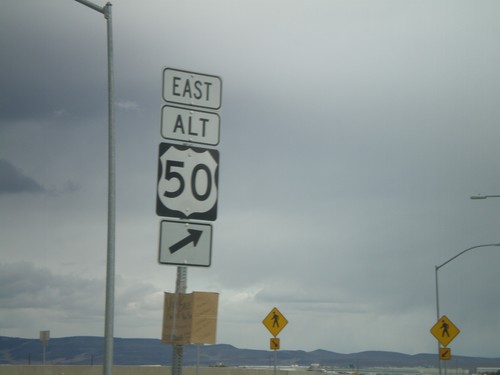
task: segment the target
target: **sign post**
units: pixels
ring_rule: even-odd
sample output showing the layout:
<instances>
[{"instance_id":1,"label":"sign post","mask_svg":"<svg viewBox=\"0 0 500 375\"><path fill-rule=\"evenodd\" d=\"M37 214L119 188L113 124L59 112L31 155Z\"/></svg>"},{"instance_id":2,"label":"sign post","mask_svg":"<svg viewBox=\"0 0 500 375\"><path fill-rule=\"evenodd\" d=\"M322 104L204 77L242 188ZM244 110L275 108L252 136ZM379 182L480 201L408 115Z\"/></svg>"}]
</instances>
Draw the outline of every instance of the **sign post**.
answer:
<instances>
[{"instance_id":1,"label":"sign post","mask_svg":"<svg viewBox=\"0 0 500 375\"><path fill-rule=\"evenodd\" d=\"M277 357L277 352L280 348L280 339L276 337L281 331L288 323L288 321L275 306L264 319L262 322L264 325L274 337L270 339L270 349L274 351L274 374L276 375Z\"/></svg>"},{"instance_id":2,"label":"sign post","mask_svg":"<svg viewBox=\"0 0 500 375\"><path fill-rule=\"evenodd\" d=\"M40 331L40 338L42 345L42 362L45 367L46 359L46 346L47 348L48 341L50 338L50 331L48 330L44 330L46 331Z\"/></svg>"},{"instance_id":3,"label":"sign post","mask_svg":"<svg viewBox=\"0 0 500 375\"><path fill-rule=\"evenodd\" d=\"M157 216L175 218L175 220L162 220L160 224L159 263L177 265L177 277L174 301L178 300L181 294L186 292L187 276L187 266L203 266L207 267L211 266L212 225L202 222L194 222L190 220L215 221L217 216L219 159L219 151L212 148L192 147L192 143L210 146L218 145L220 137L220 118L217 112L221 107L222 91L222 82L221 77L169 68L164 68L162 74L162 97L165 103L161 111L161 136L170 142L159 144L158 176L156 206ZM182 370L183 348L182 344L173 344L172 365L172 375L181 375ZM177 303L173 303L173 325L177 316Z\"/></svg>"},{"instance_id":4,"label":"sign post","mask_svg":"<svg viewBox=\"0 0 500 375\"><path fill-rule=\"evenodd\" d=\"M451 360L451 349L447 347L451 342L460 332L460 331L453 323L450 319L443 315L430 330L432 335L438 340L439 354L439 361L444 360ZM443 347L439 346L442 345ZM445 371L446 374L446 368Z\"/></svg>"}]
</instances>

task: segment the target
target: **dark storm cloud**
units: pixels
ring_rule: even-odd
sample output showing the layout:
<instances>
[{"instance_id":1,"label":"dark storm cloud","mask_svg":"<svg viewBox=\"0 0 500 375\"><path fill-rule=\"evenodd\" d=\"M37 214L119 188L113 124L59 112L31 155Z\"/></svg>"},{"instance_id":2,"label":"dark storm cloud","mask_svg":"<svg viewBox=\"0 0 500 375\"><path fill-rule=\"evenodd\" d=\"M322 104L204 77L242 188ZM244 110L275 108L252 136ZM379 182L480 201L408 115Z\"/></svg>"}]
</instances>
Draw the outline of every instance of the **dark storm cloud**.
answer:
<instances>
[{"instance_id":1,"label":"dark storm cloud","mask_svg":"<svg viewBox=\"0 0 500 375\"><path fill-rule=\"evenodd\" d=\"M89 311L95 309L100 310L99 301L89 303L90 300L94 300L104 292L103 279L90 279L73 275L56 274L47 268L35 266L32 262L23 261L11 263L0 263L0 307L5 308L63 307L73 310L77 308ZM137 284L127 293L121 293L116 303L123 309L131 302L136 302L136 296L143 296L152 291L150 285Z\"/></svg>"},{"instance_id":2,"label":"dark storm cloud","mask_svg":"<svg viewBox=\"0 0 500 375\"><path fill-rule=\"evenodd\" d=\"M54 275L50 270L34 266L32 262L0 263L0 299L2 308L32 308L37 307L46 308L60 306L73 310L77 307L76 305L84 304L94 296L100 294L103 288L102 281L92 280L85 280L76 276ZM88 309L91 304L85 307ZM14 294L15 298L11 298Z\"/></svg>"},{"instance_id":3,"label":"dark storm cloud","mask_svg":"<svg viewBox=\"0 0 500 375\"><path fill-rule=\"evenodd\" d=\"M36 2L22 1L20 5L2 4L0 42L0 50L7 51L0 62L0 80L4 89L0 90L0 119L9 121L18 120L47 118L55 112L63 110L73 115L82 116L91 110L106 113L106 74L107 68L105 23L89 14L79 12L76 2L60 2L56 12L51 12L44 8L47 4ZM60 16L68 11L65 17Z\"/></svg>"},{"instance_id":4,"label":"dark storm cloud","mask_svg":"<svg viewBox=\"0 0 500 375\"><path fill-rule=\"evenodd\" d=\"M220 75L223 80L219 214L214 230L213 263L209 269L189 270L189 289L221 292L219 341L243 347L262 347L265 331L260 322L275 304L291 322L284 333L288 348L327 349L344 352L377 349L420 352L436 349L428 328L434 323L434 266L474 243L498 242L498 201L469 201L468 193L497 193L500 178L496 175L499 106L498 51L493 47L498 30L498 3L455 0L410 2L376 1L335 2L316 0L313 7L300 0L184 2L152 0L146 8L131 0L113 1L116 77L117 179L117 287L117 333L128 337L158 337L163 290L173 291L176 268L157 265L158 218L154 215L161 101L161 67L169 67ZM93 312L102 310L102 281L104 255L106 82L105 23L102 16L71 0L19 0L2 3L0 14L0 143L1 177L6 163L12 179L42 190L75 192L63 195L1 193L0 237L6 245L0 266L0 309L0 323L13 328L7 334L30 335L45 327L58 325L59 335L101 334L102 320ZM455 272L451 265L441 272L442 309L462 328L464 339L473 309L481 309L481 321L496 323L498 275L484 266L499 264L485 251L471 272ZM496 336L476 328L482 343L457 342L456 353L494 353ZM76 307L92 318L76 325L71 319ZM11 262L34 259L41 268ZM400 342L403 333L412 339Z\"/></svg>"},{"instance_id":5,"label":"dark storm cloud","mask_svg":"<svg viewBox=\"0 0 500 375\"><path fill-rule=\"evenodd\" d=\"M23 174L23 172L7 160L5 159L0 159L0 194L29 193L41 193L46 192L45 188L32 178Z\"/></svg>"},{"instance_id":6,"label":"dark storm cloud","mask_svg":"<svg viewBox=\"0 0 500 375\"><path fill-rule=\"evenodd\" d=\"M39 324L49 327L58 336L70 326L80 334L88 334L88 327L94 327L93 320L98 323L96 328L100 329L104 306L104 293L105 287L103 278L91 278L73 274L64 274L54 272L48 268L37 266L32 262L26 261L7 263L0 263L0 325L4 332L15 326L19 319L25 320L27 328L33 332L40 328ZM138 316L156 320L158 324L163 300L162 295L155 287L148 283L135 282L131 284L118 277L116 289L116 315L119 322L124 321L127 326L132 323L128 320L131 314L136 321ZM59 269L66 269L63 264L58 264Z\"/></svg>"}]
</instances>

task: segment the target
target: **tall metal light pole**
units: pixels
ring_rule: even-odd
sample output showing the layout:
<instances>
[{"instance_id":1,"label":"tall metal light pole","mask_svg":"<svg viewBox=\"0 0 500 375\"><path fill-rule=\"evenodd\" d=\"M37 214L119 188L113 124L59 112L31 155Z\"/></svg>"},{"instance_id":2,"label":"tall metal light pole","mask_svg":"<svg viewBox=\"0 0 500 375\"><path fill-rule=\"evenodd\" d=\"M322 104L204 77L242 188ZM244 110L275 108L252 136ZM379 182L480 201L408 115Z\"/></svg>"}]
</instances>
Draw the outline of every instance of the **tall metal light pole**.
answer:
<instances>
[{"instance_id":1,"label":"tall metal light pole","mask_svg":"<svg viewBox=\"0 0 500 375\"><path fill-rule=\"evenodd\" d=\"M438 275L438 270L447 264L461 255L471 250L484 247L500 246L500 243L494 243L492 244L486 244L474 246L466 249L460 252L456 255L449 259L443 263L437 266L435 266L435 281L436 303L436 309L437 321L439 321L440 317L439 302L439 298ZM441 361L439 361L439 374L441 374ZM438 345L438 351L440 347L440 346L439 342Z\"/></svg>"},{"instance_id":2,"label":"tall metal light pole","mask_svg":"<svg viewBox=\"0 0 500 375\"><path fill-rule=\"evenodd\" d=\"M103 14L107 22L107 46L108 68L108 212L107 235L107 254L106 283L104 337L105 341L104 352L104 364L103 371L104 375L111 375L113 363L113 346L114 310L115 256L115 139L114 112L114 86L113 63L112 21L112 14L111 10L112 4L108 2L103 8L86 0L75 0L78 2Z\"/></svg>"}]
</instances>

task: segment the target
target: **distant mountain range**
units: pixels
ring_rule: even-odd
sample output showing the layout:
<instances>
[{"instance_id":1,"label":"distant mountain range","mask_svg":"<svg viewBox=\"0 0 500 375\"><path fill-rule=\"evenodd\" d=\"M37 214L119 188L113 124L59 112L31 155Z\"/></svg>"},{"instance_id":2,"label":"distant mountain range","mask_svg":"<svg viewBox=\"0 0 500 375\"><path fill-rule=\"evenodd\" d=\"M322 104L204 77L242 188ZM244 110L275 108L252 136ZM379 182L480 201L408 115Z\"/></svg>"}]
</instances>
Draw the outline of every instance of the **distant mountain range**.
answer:
<instances>
[{"instance_id":1,"label":"distant mountain range","mask_svg":"<svg viewBox=\"0 0 500 375\"><path fill-rule=\"evenodd\" d=\"M308 366L312 364L349 368L378 367L438 367L437 354L425 354L409 355L395 352L371 351L348 354L342 354L324 350L317 350L309 352L298 350L279 350L277 354L277 366ZM241 349L225 344L199 346L195 345L185 345L183 364L187 366L195 365L199 357L199 366L270 366L274 364L274 353L268 350ZM100 337L79 336L77 337L53 338L49 340L45 352L46 364L57 365L97 365L103 362L104 339ZM171 365L172 346L163 344L157 339L132 339L114 338L114 365ZM41 341L37 339L14 338L0 336L0 364L41 364L43 355ZM486 358L454 356L449 364L455 367L465 368L474 372L477 367L500 367L500 358Z\"/></svg>"}]
</instances>

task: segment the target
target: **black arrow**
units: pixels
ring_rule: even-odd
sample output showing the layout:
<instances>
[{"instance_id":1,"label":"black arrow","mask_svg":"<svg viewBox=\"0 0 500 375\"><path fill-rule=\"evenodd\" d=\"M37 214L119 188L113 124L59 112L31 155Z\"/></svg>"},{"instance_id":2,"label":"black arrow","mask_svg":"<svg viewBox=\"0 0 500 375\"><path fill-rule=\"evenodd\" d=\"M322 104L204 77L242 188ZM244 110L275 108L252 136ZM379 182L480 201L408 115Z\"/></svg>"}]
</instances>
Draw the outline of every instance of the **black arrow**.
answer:
<instances>
[{"instance_id":1,"label":"black arrow","mask_svg":"<svg viewBox=\"0 0 500 375\"><path fill-rule=\"evenodd\" d=\"M169 247L170 253L172 254L184 247L192 242L193 242L193 246L196 246L201 236L202 232L203 231L192 229L188 229L189 235L176 243L173 245Z\"/></svg>"}]
</instances>

